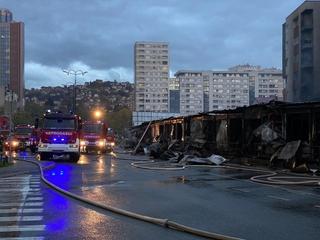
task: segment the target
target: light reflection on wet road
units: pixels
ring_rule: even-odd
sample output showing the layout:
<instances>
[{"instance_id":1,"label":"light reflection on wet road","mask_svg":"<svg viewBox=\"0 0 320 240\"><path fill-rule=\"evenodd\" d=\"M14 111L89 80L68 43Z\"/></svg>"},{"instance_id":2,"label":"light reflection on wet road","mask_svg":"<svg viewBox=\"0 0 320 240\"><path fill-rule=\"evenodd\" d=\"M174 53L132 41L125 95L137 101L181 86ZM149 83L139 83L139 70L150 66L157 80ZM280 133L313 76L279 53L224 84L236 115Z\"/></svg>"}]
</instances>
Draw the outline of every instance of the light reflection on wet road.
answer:
<instances>
[{"instance_id":1,"label":"light reflection on wet road","mask_svg":"<svg viewBox=\"0 0 320 240\"><path fill-rule=\"evenodd\" d=\"M247 181L251 176L257 175L257 173L240 170L195 168L178 171L151 171L132 168L128 160L118 160L111 156L83 155L77 164L69 163L57 163L55 168L46 172L46 178L64 189L102 203L155 217L166 218L188 225L206 230L248 239L317 239L320 234L320 208L314 207L320 204L319 188L309 188L298 187L284 188L265 186ZM55 193L49 193L52 206L48 204L48 213L54 209L61 212L62 216L49 222L48 229L54 233L64 230L65 234L73 234L84 239L150 239L151 235L154 239L196 239L194 237L111 214L106 216L88 209L81 207L70 200L60 196L56 200ZM122 155L126 158L130 158L130 155Z\"/></svg>"}]
</instances>

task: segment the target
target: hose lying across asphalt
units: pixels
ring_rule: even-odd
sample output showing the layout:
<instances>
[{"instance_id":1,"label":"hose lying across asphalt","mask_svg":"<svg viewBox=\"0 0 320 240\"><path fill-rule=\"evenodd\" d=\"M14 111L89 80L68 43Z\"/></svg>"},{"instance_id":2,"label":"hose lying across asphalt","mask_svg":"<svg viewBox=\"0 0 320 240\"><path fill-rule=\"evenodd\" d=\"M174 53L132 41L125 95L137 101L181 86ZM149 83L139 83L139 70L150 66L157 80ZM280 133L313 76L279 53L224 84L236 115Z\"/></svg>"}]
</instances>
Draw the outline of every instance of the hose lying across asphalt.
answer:
<instances>
[{"instance_id":1,"label":"hose lying across asphalt","mask_svg":"<svg viewBox=\"0 0 320 240\"><path fill-rule=\"evenodd\" d=\"M318 178L303 176L298 176L300 177L294 176L278 176L278 173L270 173L270 174L255 176L250 178L250 180L259 183L265 184L282 185L320 185L320 179Z\"/></svg>"},{"instance_id":2,"label":"hose lying across asphalt","mask_svg":"<svg viewBox=\"0 0 320 240\"><path fill-rule=\"evenodd\" d=\"M239 240L239 238L233 237L206 231L186 226L170 220L166 219L156 218L148 216L143 215L129 211L114 207L102 204L80 196L65 190L61 188L49 181L44 177L43 170L41 164L37 162L28 160L18 160L21 161L28 162L37 165L40 171L42 181L55 190L67 196L82 202L98 208L116 213L125 216L132 218L161 226L179 231L188 233L193 235L207 238L211 239L224 240Z\"/></svg>"},{"instance_id":3,"label":"hose lying across asphalt","mask_svg":"<svg viewBox=\"0 0 320 240\"><path fill-rule=\"evenodd\" d=\"M320 186L320 177L315 177L303 175L304 176L298 175L292 175L294 174L289 175L281 176L279 172L275 172L267 170L256 169L254 168L231 165L183 165L173 164L175 165L166 164L169 166L163 166L163 162L147 161L140 161L136 162L131 162L131 166L138 168L149 170L183 170L187 168L194 167L222 168L231 169L243 170L257 172L261 172L265 174L251 177L250 180L257 183L273 185L305 185ZM161 167L157 165L160 163Z\"/></svg>"}]
</instances>

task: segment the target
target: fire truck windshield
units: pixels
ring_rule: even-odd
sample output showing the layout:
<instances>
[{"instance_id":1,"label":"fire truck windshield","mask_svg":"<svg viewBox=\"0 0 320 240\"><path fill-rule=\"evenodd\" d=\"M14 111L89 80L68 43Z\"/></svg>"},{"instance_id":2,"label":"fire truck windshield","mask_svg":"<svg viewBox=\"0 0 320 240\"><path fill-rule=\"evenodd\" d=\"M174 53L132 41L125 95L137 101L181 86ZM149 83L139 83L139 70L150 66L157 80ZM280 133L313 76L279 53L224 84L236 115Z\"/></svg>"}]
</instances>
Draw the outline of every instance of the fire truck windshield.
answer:
<instances>
[{"instance_id":1,"label":"fire truck windshield","mask_svg":"<svg viewBox=\"0 0 320 240\"><path fill-rule=\"evenodd\" d=\"M49 118L45 118L43 124L43 128L46 129L50 129L67 130L72 130L76 129L76 124L75 119L66 119L58 118L60 119Z\"/></svg>"},{"instance_id":2,"label":"fire truck windshield","mask_svg":"<svg viewBox=\"0 0 320 240\"><path fill-rule=\"evenodd\" d=\"M19 128L21 127L15 129L15 134L20 135L27 135L32 133L32 128Z\"/></svg>"},{"instance_id":3,"label":"fire truck windshield","mask_svg":"<svg viewBox=\"0 0 320 240\"><path fill-rule=\"evenodd\" d=\"M86 133L95 133L100 134L102 131L102 125L100 124L84 124L83 127L83 132Z\"/></svg>"}]
</instances>

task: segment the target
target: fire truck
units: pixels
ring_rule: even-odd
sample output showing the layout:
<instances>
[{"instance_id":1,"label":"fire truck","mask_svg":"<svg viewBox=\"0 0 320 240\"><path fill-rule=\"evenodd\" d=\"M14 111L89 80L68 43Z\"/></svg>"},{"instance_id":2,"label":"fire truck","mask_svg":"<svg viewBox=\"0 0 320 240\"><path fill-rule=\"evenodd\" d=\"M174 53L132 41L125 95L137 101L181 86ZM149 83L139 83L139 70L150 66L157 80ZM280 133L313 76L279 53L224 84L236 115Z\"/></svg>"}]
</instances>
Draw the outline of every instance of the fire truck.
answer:
<instances>
[{"instance_id":1,"label":"fire truck","mask_svg":"<svg viewBox=\"0 0 320 240\"><path fill-rule=\"evenodd\" d=\"M38 152L41 160L54 159L60 156L68 155L70 160L75 162L79 160L80 154L80 145L79 132L81 128L81 120L79 116L72 114L67 114L59 112L47 112L41 119L37 119L35 123L35 128L40 130L40 137L38 147Z\"/></svg>"},{"instance_id":2,"label":"fire truck","mask_svg":"<svg viewBox=\"0 0 320 240\"><path fill-rule=\"evenodd\" d=\"M98 153L104 153L108 150L107 139L107 133L108 131L107 124L101 121L85 121L82 126L81 135L81 139L80 143L81 147L81 152L83 152L87 153L91 151L94 151Z\"/></svg>"},{"instance_id":3,"label":"fire truck","mask_svg":"<svg viewBox=\"0 0 320 240\"><path fill-rule=\"evenodd\" d=\"M35 127L27 124L22 124L24 125L17 125L14 130L13 136L13 140L14 138L16 142L17 140L19 150L25 150L26 148L30 148L32 152L35 152L35 149L37 145L37 143L34 132L35 132L34 128Z\"/></svg>"},{"instance_id":4,"label":"fire truck","mask_svg":"<svg viewBox=\"0 0 320 240\"><path fill-rule=\"evenodd\" d=\"M9 118L6 116L0 116L0 134L1 138L5 138L9 135L9 131L10 125Z\"/></svg>"},{"instance_id":5,"label":"fire truck","mask_svg":"<svg viewBox=\"0 0 320 240\"><path fill-rule=\"evenodd\" d=\"M114 132L112 128L109 128L108 127L106 140L107 150L112 151L113 151L114 148L116 143L115 140L115 136Z\"/></svg>"}]
</instances>

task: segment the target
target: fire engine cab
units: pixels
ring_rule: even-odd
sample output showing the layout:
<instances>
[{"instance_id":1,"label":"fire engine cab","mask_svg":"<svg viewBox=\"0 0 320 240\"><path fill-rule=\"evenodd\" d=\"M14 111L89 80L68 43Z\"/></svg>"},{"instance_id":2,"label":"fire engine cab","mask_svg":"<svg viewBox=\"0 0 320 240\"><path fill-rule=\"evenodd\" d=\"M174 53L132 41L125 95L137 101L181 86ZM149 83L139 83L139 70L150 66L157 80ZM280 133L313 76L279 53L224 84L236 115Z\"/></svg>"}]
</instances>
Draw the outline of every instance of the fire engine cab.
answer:
<instances>
[{"instance_id":1,"label":"fire engine cab","mask_svg":"<svg viewBox=\"0 0 320 240\"><path fill-rule=\"evenodd\" d=\"M81 128L81 120L79 116L72 114L67 114L59 112L47 112L40 120L38 119L36 120L35 127L40 129L40 137L38 147L38 152L40 156L40 160L44 160L52 158L57 158L55 156L68 155L70 160L75 162L79 160L80 154L80 145L79 132Z\"/></svg>"},{"instance_id":2,"label":"fire engine cab","mask_svg":"<svg viewBox=\"0 0 320 240\"><path fill-rule=\"evenodd\" d=\"M81 135L81 139L80 144L81 148L81 152L85 152L87 153L91 151L94 151L98 153L105 153L107 150L107 138L106 140L108 128L106 123L99 121L85 121L82 126Z\"/></svg>"},{"instance_id":3,"label":"fire engine cab","mask_svg":"<svg viewBox=\"0 0 320 240\"><path fill-rule=\"evenodd\" d=\"M25 124L21 124L16 126L15 127L13 136L19 144L18 145L19 149L24 150L28 147L29 148L30 148L33 153L34 151L35 146L34 143L34 127L30 125Z\"/></svg>"}]
</instances>

